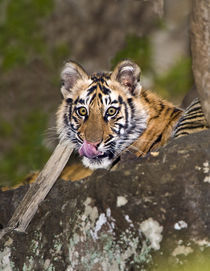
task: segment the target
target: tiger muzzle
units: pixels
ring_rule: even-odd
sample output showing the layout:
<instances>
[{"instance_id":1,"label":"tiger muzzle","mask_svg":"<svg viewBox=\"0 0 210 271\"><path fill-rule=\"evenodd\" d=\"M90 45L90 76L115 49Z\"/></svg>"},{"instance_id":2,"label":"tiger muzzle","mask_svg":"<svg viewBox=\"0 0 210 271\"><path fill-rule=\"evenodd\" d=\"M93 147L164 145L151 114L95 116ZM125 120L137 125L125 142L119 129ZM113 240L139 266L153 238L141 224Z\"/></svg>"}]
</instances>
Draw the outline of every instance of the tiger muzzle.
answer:
<instances>
[{"instance_id":1,"label":"tiger muzzle","mask_svg":"<svg viewBox=\"0 0 210 271\"><path fill-rule=\"evenodd\" d=\"M85 140L84 141L80 149L79 148L79 153L81 156L85 156L89 158L94 158L98 156L103 154L102 152L98 151L97 146L100 142L89 142Z\"/></svg>"}]
</instances>

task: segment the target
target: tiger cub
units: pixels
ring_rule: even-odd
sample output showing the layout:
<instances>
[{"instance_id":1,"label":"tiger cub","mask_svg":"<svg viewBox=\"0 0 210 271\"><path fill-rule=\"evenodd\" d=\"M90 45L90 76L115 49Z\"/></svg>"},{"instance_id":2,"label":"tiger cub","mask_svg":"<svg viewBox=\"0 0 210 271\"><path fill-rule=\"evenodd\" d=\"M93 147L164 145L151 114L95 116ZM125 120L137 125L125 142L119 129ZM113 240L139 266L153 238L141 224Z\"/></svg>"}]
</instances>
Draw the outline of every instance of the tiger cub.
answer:
<instances>
[{"instance_id":1,"label":"tiger cub","mask_svg":"<svg viewBox=\"0 0 210 271\"><path fill-rule=\"evenodd\" d=\"M112 72L100 73L96 73L89 76L81 66L76 63L71 61L66 63L61 73L63 83L61 90L64 99L57 113L57 130L60 140L65 141L69 144L73 145L82 158L83 164L91 169L104 168L109 168L120 154L127 149L132 152L137 156L143 156L149 152L155 150L164 145L171 136L179 136L186 131L185 127L190 126L190 117L184 113L182 109L176 107L171 103L160 98L155 94L142 88L140 80L140 75L141 71L139 66L130 60L126 60L119 63ZM207 128L207 122L203 122L204 116L202 116L201 121L197 126L199 130ZM196 114L192 109L191 114ZM191 133L190 129L185 133Z\"/></svg>"}]
</instances>

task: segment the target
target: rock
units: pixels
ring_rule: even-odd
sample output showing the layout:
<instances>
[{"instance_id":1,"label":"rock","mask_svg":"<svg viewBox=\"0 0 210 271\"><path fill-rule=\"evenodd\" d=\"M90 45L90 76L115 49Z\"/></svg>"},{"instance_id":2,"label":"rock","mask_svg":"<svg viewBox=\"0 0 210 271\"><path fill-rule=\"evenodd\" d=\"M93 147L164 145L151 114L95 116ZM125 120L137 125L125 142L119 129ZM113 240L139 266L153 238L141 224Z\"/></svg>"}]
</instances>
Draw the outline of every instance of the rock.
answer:
<instances>
[{"instance_id":1,"label":"rock","mask_svg":"<svg viewBox=\"0 0 210 271\"><path fill-rule=\"evenodd\" d=\"M4 236L0 243L0 270L77 270L81 271L96 270L172 270L173 267L177 268L184 263L189 263L198 255L202 257L209 255L210 235L210 130L171 141L167 146L145 158L122 162L115 171L97 170L89 178L76 182L66 182L59 180L42 203L28 228L26 233L13 232ZM22 187L16 190L0 192L0 224L5 226L11 214L28 187ZM169 269L161 268L165 266Z\"/></svg>"}]
</instances>

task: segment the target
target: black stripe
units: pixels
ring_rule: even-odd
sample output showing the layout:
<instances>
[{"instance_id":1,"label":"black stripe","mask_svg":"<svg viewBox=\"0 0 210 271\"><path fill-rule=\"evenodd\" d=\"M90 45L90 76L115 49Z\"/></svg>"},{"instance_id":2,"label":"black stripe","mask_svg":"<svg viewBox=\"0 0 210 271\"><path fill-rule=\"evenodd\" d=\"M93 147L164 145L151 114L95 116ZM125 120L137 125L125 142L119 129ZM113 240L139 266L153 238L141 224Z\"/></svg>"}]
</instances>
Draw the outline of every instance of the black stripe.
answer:
<instances>
[{"instance_id":1,"label":"black stripe","mask_svg":"<svg viewBox=\"0 0 210 271\"><path fill-rule=\"evenodd\" d=\"M83 140L80 136L80 132L78 131L77 133L78 141L80 141L80 143L83 143Z\"/></svg>"},{"instance_id":2,"label":"black stripe","mask_svg":"<svg viewBox=\"0 0 210 271\"><path fill-rule=\"evenodd\" d=\"M191 116L197 116L199 114L203 114L203 111L201 110L196 110L198 111L193 111L190 113L186 113L182 116L184 117Z\"/></svg>"},{"instance_id":3,"label":"black stripe","mask_svg":"<svg viewBox=\"0 0 210 271\"><path fill-rule=\"evenodd\" d=\"M77 97L77 98L74 102L74 104L77 104L79 100L79 97Z\"/></svg>"},{"instance_id":4,"label":"black stripe","mask_svg":"<svg viewBox=\"0 0 210 271\"><path fill-rule=\"evenodd\" d=\"M113 152L109 152L109 157L110 161L112 158L113 160L114 154Z\"/></svg>"},{"instance_id":5,"label":"black stripe","mask_svg":"<svg viewBox=\"0 0 210 271\"><path fill-rule=\"evenodd\" d=\"M106 114L104 117L104 121L107 122L108 122L108 118Z\"/></svg>"},{"instance_id":6,"label":"black stripe","mask_svg":"<svg viewBox=\"0 0 210 271\"><path fill-rule=\"evenodd\" d=\"M200 102L198 98L195 98L192 102L187 108L186 110L187 110L192 107L198 104L200 105Z\"/></svg>"},{"instance_id":7,"label":"black stripe","mask_svg":"<svg viewBox=\"0 0 210 271\"><path fill-rule=\"evenodd\" d=\"M125 128L129 127L128 126L128 111L127 104L125 103L123 103L125 107Z\"/></svg>"},{"instance_id":8,"label":"black stripe","mask_svg":"<svg viewBox=\"0 0 210 271\"><path fill-rule=\"evenodd\" d=\"M171 122L182 112L179 110L174 110L171 115L171 117L170 122Z\"/></svg>"},{"instance_id":9,"label":"black stripe","mask_svg":"<svg viewBox=\"0 0 210 271\"><path fill-rule=\"evenodd\" d=\"M161 141L162 137L162 132L158 137L152 144L149 149L148 152L150 152L153 147L158 143Z\"/></svg>"},{"instance_id":10,"label":"black stripe","mask_svg":"<svg viewBox=\"0 0 210 271\"><path fill-rule=\"evenodd\" d=\"M71 122L70 124L71 128L75 131L77 130Z\"/></svg>"},{"instance_id":11,"label":"black stripe","mask_svg":"<svg viewBox=\"0 0 210 271\"><path fill-rule=\"evenodd\" d=\"M115 125L117 125L122 128L124 128L124 125L119 123L115 123Z\"/></svg>"},{"instance_id":12,"label":"black stripe","mask_svg":"<svg viewBox=\"0 0 210 271\"><path fill-rule=\"evenodd\" d=\"M201 128L206 128L206 126L204 125L197 125L195 126L189 126L191 127L186 126L182 127L184 126L179 126L177 130L176 134L181 131L188 130L189 128L189 130L193 129L191 130Z\"/></svg>"},{"instance_id":13,"label":"black stripe","mask_svg":"<svg viewBox=\"0 0 210 271\"><path fill-rule=\"evenodd\" d=\"M199 113L203 113L203 112L202 108L198 108L195 110L193 110L192 107L190 112L186 111L185 110L185 115L191 115Z\"/></svg>"},{"instance_id":14,"label":"black stripe","mask_svg":"<svg viewBox=\"0 0 210 271\"><path fill-rule=\"evenodd\" d=\"M193 122L190 122L180 123L178 127L179 130L179 127L190 127L188 128L199 126L205 126L205 125L199 122L195 122L197 121Z\"/></svg>"},{"instance_id":15,"label":"black stripe","mask_svg":"<svg viewBox=\"0 0 210 271\"><path fill-rule=\"evenodd\" d=\"M70 104L69 107L69 113L68 111L69 115L69 119L71 119L72 113L72 104Z\"/></svg>"},{"instance_id":16,"label":"black stripe","mask_svg":"<svg viewBox=\"0 0 210 271\"><path fill-rule=\"evenodd\" d=\"M71 137L71 142L74 143L79 147L81 146L77 143L79 142L77 138L73 138L73 140ZM69 136L70 136L70 135L69 134Z\"/></svg>"},{"instance_id":17,"label":"black stripe","mask_svg":"<svg viewBox=\"0 0 210 271\"><path fill-rule=\"evenodd\" d=\"M123 100L121 96L119 94L118 100L121 105L123 102Z\"/></svg>"},{"instance_id":18,"label":"black stripe","mask_svg":"<svg viewBox=\"0 0 210 271\"><path fill-rule=\"evenodd\" d=\"M67 114L64 114L64 122L68 127L68 119Z\"/></svg>"},{"instance_id":19,"label":"black stripe","mask_svg":"<svg viewBox=\"0 0 210 271\"><path fill-rule=\"evenodd\" d=\"M68 104L71 104L73 100L71 98L67 98L66 101Z\"/></svg>"},{"instance_id":20,"label":"black stripe","mask_svg":"<svg viewBox=\"0 0 210 271\"><path fill-rule=\"evenodd\" d=\"M190 109L192 109L191 112L186 111L185 114L190 115L192 115L198 113L202 113L203 111L201 107L198 108L198 106L196 110L193 110L193 108Z\"/></svg>"},{"instance_id":21,"label":"black stripe","mask_svg":"<svg viewBox=\"0 0 210 271\"><path fill-rule=\"evenodd\" d=\"M159 114L161 114L165 107L165 106L160 100L160 104L158 105L160 105Z\"/></svg>"},{"instance_id":22,"label":"black stripe","mask_svg":"<svg viewBox=\"0 0 210 271\"><path fill-rule=\"evenodd\" d=\"M195 114L197 113L194 114L191 116L192 115L188 116L188 115L183 117L183 118L180 119L180 123L185 121L188 120L195 119L195 120L200 117L204 117L204 114L203 113Z\"/></svg>"},{"instance_id":23,"label":"black stripe","mask_svg":"<svg viewBox=\"0 0 210 271\"><path fill-rule=\"evenodd\" d=\"M89 92L87 94L88 96L92 93L97 89L97 86L96 85L92 86L90 89L89 88L87 92Z\"/></svg>"},{"instance_id":24,"label":"black stripe","mask_svg":"<svg viewBox=\"0 0 210 271\"><path fill-rule=\"evenodd\" d=\"M200 103L198 107L192 107L190 106L185 112L186 114L190 114L194 111L198 111L196 110L200 111L198 110L202 111L202 109L200 105Z\"/></svg>"},{"instance_id":25,"label":"black stripe","mask_svg":"<svg viewBox=\"0 0 210 271\"><path fill-rule=\"evenodd\" d=\"M168 107L165 112L166 116L168 114L171 109L172 108Z\"/></svg>"},{"instance_id":26,"label":"black stripe","mask_svg":"<svg viewBox=\"0 0 210 271\"><path fill-rule=\"evenodd\" d=\"M74 116L72 116L72 118L78 125L78 121L76 117Z\"/></svg>"},{"instance_id":27,"label":"black stripe","mask_svg":"<svg viewBox=\"0 0 210 271\"><path fill-rule=\"evenodd\" d=\"M170 118L173 117L174 114L178 115L176 113L182 112L181 111L181 110L175 107L174 107L170 115Z\"/></svg>"},{"instance_id":28,"label":"black stripe","mask_svg":"<svg viewBox=\"0 0 210 271\"><path fill-rule=\"evenodd\" d=\"M105 95L107 95L111 93L110 89L106 88L108 87L103 86L102 91Z\"/></svg>"},{"instance_id":29,"label":"black stripe","mask_svg":"<svg viewBox=\"0 0 210 271\"><path fill-rule=\"evenodd\" d=\"M104 141L104 145L105 144L110 141L113 137L113 135L109 135L109 138L108 139Z\"/></svg>"},{"instance_id":30,"label":"black stripe","mask_svg":"<svg viewBox=\"0 0 210 271\"><path fill-rule=\"evenodd\" d=\"M89 103L90 105L92 103L96 96L96 94L95 92L91 99Z\"/></svg>"},{"instance_id":31,"label":"black stripe","mask_svg":"<svg viewBox=\"0 0 210 271\"><path fill-rule=\"evenodd\" d=\"M83 99L79 99L79 103L81 104L85 104L85 100Z\"/></svg>"},{"instance_id":32,"label":"black stripe","mask_svg":"<svg viewBox=\"0 0 210 271\"><path fill-rule=\"evenodd\" d=\"M134 107L132 98L128 98L127 101L129 106L130 106L132 114L132 118L133 116L135 111L135 107Z\"/></svg>"},{"instance_id":33,"label":"black stripe","mask_svg":"<svg viewBox=\"0 0 210 271\"><path fill-rule=\"evenodd\" d=\"M100 93L99 92L98 96L102 104L103 104L102 94Z\"/></svg>"},{"instance_id":34,"label":"black stripe","mask_svg":"<svg viewBox=\"0 0 210 271\"><path fill-rule=\"evenodd\" d=\"M144 99L147 103L151 103L150 102L147 96L146 92L142 91L141 93Z\"/></svg>"},{"instance_id":35,"label":"black stripe","mask_svg":"<svg viewBox=\"0 0 210 271\"><path fill-rule=\"evenodd\" d=\"M189 135L189 133L187 132L183 132L179 133L176 133L174 136L175 138L181 135Z\"/></svg>"},{"instance_id":36,"label":"black stripe","mask_svg":"<svg viewBox=\"0 0 210 271\"><path fill-rule=\"evenodd\" d=\"M111 128L112 131L118 135L120 134L119 131L115 130L117 129Z\"/></svg>"},{"instance_id":37,"label":"black stripe","mask_svg":"<svg viewBox=\"0 0 210 271\"><path fill-rule=\"evenodd\" d=\"M99 82L98 85L101 91L103 92L103 88L101 84Z\"/></svg>"},{"instance_id":38,"label":"black stripe","mask_svg":"<svg viewBox=\"0 0 210 271\"><path fill-rule=\"evenodd\" d=\"M105 81L103 77L99 78L99 79L102 83L102 85Z\"/></svg>"},{"instance_id":39,"label":"black stripe","mask_svg":"<svg viewBox=\"0 0 210 271\"><path fill-rule=\"evenodd\" d=\"M159 117L159 113L158 115L156 115L153 117L149 119L149 122L154 119L155 119Z\"/></svg>"},{"instance_id":40,"label":"black stripe","mask_svg":"<svg viewBox=\"0 0 210 271\"><path fill-rule=\"evenodd\" d=\"M116 121L117 121L123 118L123 116L121 116L117 118Z\"/></svg>"},{"instance_id":41,"label":"black stripe","mask_svg":"<svg viewBox=\"0 0 210 271\"><path fill-rule=\"evenodd\" d=\"M164 109L165 107L163 103L161 101L159 104L160 107L159 108L154 106L153 104L153 108L156 113L156 115L150 119L154 119L158 118Z\"/></svg>"}]
</instances>

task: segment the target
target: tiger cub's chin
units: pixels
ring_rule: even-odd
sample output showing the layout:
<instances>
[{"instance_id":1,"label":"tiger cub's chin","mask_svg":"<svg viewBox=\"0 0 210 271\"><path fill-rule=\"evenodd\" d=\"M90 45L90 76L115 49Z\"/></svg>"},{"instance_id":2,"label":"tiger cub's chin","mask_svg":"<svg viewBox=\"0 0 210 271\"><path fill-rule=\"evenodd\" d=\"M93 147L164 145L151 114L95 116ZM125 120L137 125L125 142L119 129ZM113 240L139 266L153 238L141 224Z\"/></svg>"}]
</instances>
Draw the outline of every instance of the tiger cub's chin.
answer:
<instances>
[{"instance_id":1,"label":"tiger cub's chin","mask_svg":"<svg viewBox=\"0 0 210 271\"><path fill-rule=\"evenodd\" d=\"M109 169L111 166L113 162L113 160L110 160L108 157L100 159L90 159L86 157L84 157L83 156L82 161L85 167L87 167L91 169L91 170L95 170L100 168Z\"/></svg>"}]
</instances>

